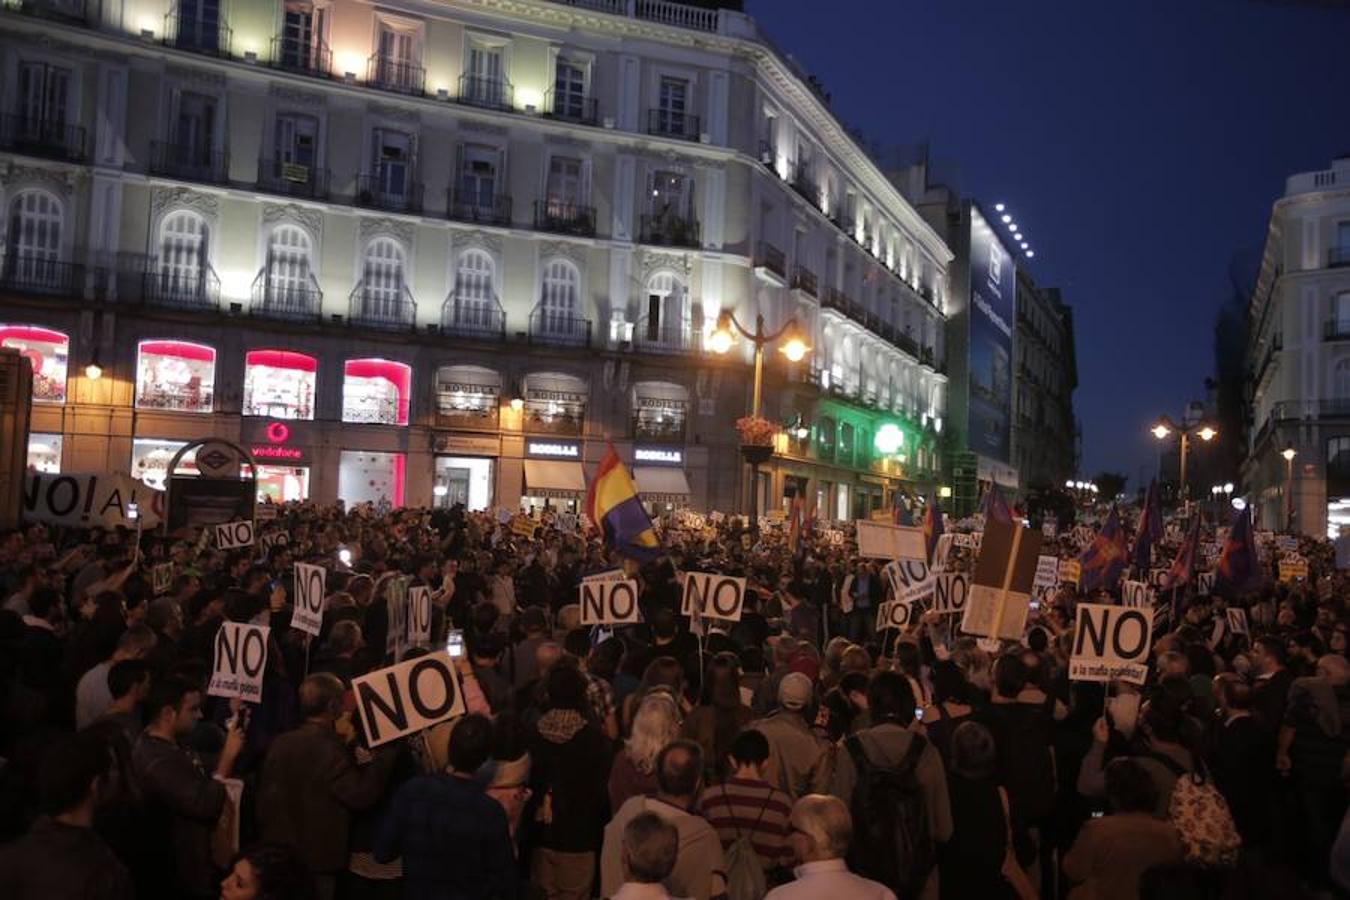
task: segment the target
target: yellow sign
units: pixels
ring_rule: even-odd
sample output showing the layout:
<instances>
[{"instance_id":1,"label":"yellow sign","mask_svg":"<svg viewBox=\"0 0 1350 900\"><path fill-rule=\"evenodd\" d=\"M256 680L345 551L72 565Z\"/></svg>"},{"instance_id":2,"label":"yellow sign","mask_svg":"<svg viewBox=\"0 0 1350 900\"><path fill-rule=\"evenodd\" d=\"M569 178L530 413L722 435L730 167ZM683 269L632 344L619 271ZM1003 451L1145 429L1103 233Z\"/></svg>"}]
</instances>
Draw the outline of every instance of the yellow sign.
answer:
<instances>
[{"instance_id":1,"label":"yellow sign","mask_svg":"<svg viewBox=\"0 0 1350 900\"><path fill-rule=\"evenodd\" d=\"M538 527L538 523L528 517L522 516L515 516L511 522L511 530L513 534L528 538L533 538Z\"/></svg>"},{"instance_id":2,"label":"yellow sign","mask_svg":"<svg viewBox=\"0 0 1350 900\"><path fill-rule=\"evenodd\" d=\"M1279 571L1279 581L1288 582L1297 579L1308 579L1308 564L1306 558L1291 556L1280 560L1278 565Z\"/></svg>"},{"instance_id":3,"label":"yellow sign","mask_svg":"<svg viewBox=\"0 0 1350 900\"><path fill-rule=\"evenodd\" d=\"M1081 564L1076 560L1061 560L1059 566L1059 577L1061 582L1071 582L1076 585L1080 584L1081 574Z\"/></svg>"}]
</instances>

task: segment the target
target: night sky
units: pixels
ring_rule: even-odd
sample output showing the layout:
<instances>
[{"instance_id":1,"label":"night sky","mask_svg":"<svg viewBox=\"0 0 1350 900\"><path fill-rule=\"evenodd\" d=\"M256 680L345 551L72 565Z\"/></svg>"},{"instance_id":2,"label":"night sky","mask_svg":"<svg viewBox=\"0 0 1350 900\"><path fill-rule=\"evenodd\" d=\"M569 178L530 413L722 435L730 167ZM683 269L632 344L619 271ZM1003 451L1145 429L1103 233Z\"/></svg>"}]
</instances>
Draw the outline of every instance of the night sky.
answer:
<instances>
[{"instance_id":1,"label":"night sky","mask_svg":"<svg viewBox=\"0 0 1350 900\"><path fill-rule=\"evenodd\" d=\"M1083 429L1082 473L1121 470L1136 488L1142 466L1151 478L1158 456L1147 426L1163 411L1177 419L1187 399L1203 399L1203 380L1213 372L1213 327L1216 311L1231 294L1229 270L1236 255L1244 253L1250 269L1259 258L1271 206L1291 173L1328 168L1333 157L1350 149L1350 3L1325 0L1296 3L1270 0L748 0L748 12L832 94L835 114L883 145L913 145L926 140L939 174L952 175L964 195L1007 204L1037 256L1028 262L1039 284L1060 286L1074 309L1080 382L1074 401Z\"/></svg>"}]
</instances>

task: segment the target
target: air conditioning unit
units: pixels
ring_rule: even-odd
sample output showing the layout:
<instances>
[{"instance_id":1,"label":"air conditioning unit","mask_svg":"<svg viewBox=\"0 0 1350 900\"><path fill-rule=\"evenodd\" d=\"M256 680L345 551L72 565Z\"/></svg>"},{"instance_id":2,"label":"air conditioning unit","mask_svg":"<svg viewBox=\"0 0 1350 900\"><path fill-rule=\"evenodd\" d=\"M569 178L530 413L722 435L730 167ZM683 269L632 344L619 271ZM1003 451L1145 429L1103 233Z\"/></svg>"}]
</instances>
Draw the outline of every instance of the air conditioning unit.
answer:
<instances>
[{"instance_id":1,"label":"air conditioning unit","mask_svg":"<svg viewBox=\"0 0 1350 900\"><path fill-rule=\"evenodd\" d=\"M710 144L712 143L710 134L706 132L702 132L699 136L699 142L703 144Z\"/></svg>"}]
</instances>

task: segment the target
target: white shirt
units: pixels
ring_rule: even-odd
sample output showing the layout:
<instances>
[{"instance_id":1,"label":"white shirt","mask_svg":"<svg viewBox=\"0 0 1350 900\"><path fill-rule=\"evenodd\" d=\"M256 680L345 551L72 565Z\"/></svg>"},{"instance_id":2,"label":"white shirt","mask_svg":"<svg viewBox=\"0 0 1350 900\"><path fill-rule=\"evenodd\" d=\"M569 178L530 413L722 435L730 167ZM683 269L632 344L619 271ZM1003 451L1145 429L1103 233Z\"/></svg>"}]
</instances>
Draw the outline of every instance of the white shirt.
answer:
<instances>
[{"instance_id":1,"label":"white shirt","mask_svg":"<svg viewBox=\"0 0 1350 900\"><path fill-rule=\"evenodd\" d=\"M609 900L678 900L670 895L660 883L648 884L633 882L626 882L620 888Z\"/></svg>"},{"instance_id":2,"label":"white shirt","mask_svg":"<svg viewBox=\"0 0 1350 900\"><path fill-rule=\"evenodd\" d=\"M801 864L794 871L795 881L769 891L764 900L819 900L824 897L830 900L896 900L896 895L883 885L849 872L843 859L832 859Z\"/></svg>"},{"instance_id":3,"label":"white shirt","mask_svg":"<svg viewBox=\"0 0 1350 900\"><path fill-rule=\"evenodd\" d=\"M91 724L107 711L113 701L107 679L111 666L111 661L105 661L97 664L85 673L78 682L76 692L76 730L81 730Z\"/></svg>"}]
</instances>

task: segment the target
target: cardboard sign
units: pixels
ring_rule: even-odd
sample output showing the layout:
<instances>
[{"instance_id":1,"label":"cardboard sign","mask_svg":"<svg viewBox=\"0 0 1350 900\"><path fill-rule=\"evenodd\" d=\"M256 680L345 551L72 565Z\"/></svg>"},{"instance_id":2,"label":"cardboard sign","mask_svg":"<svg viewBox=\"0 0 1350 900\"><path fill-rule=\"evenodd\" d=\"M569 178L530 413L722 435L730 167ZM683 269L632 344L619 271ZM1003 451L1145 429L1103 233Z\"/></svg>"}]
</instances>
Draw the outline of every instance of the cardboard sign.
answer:
<instances>
[{"instance_id":1,"label":"cardboard sign","mask_svg":"<svg viewBox=\"0 0 1350 900\"><path fill-rule=\"evenodd\" d=\"M845 541L845 536L842 531L834 529L827 529L822 532L822 536L826 544L833 547L839 547L843 545Z\"/></svg>"},{"instance_id":2,"label":"cardboard sign","mask_svg":"<svg viewBox=\"0 0 1350 900\"><path fill-rule=\"evenodd\" d=\"M289 546L289 536L284 532L271 532L259 536L258 540L261 547L265 549L271 549L278 546Z\"/></svg>"},{"instance_id":3,"label":"cardboard sign","mask_svg":"<svg viewBox=\"0 0 1350 900\"><path fill-rule=\"evenodd\" d=\"M1226 619L1229 631L1234 634L1249 634L1249 628L1246 610L1239 607L1230 607L1226 609Z\"/></svg>"},{"instance_id":4,"label":"cardboard sign","mask_svg":"<svg viewBox=\"0 0 1350 900\"><path fill-rule=\"evenodd\" d=\"M1216 573L1212 572L1198 572L1196 576L1197 593L1201 596L1208 596L1212 593L1215 583L1216 577Z\"/></svg>"},{"instance_id":5,"label":"cardboard sign","mask_svg":"<svg viewBox=\"0 0 1350 900\"><path fill-rule=\"evenodd\" d=\"M951 550L954 545L955 535L951 533L945 533L939 536L934 551L930 566L931 570L935 572L943 572L948 569Z\"/></svg>"},{"instance_id":6,"label":"cardboard sign","mask_svg":"<svg viewBox=\"0 0 1350 900\"><path fill-rule=\"evenodd\" d=\"M254 545L254 521L235 521L235 522L223 523L214 526L215 539L217 548L223 550L230 550Z\"/></svg>"},{"instance_id":7,"label":"cardboard sign","mask_svg":"<svg viewBox=\"0 0 1350 900\"><path fill-rule=\"evenodd\" d=\"M638 587L636 581L627 579L584 581L578 586L581 610L580 621L581 626L598 625L627 624L639 622Z\"/></svg>"},{"instance_id":8,"label":"cardboard sign","mask_svg":"<svg viewBox=\"0 0 1350 900\"><path fill-rule=\"evenodd\" d=\"M292 618L290 624L292 628L316 636L320 633L324 608L326 577L326 570L320 566L297 562L294 566L294 601Z\"/></svg>"},{"instance_id":9,"label":"cardboard sign","mask_svg":"<svg viewBox=\"0 0 1350 900\"><path fill-rule=\"evenodd\" d=\"M1121 597L1123 606L1134 608L1144 608L1151 609L1154 605L1154 593L1147 583L1127 580L1122 582Z\"/></svg>"},{"instance_id":10,"label":"cardboard sign","mask_svg":"<svg viewBox=\"0 0 1350 900\"><path fill-rule=\"evenodd\" d=\"M511 520L510 527L511 533L517 536L532 539L535 535L538 523L526 516L516 516Z\"/></svg>"},{"instance_id":11,"label":"cardboard sign","mask_svg":"<svg viewBox=\"0 0 1350 900\"><path fill-rule=\"evenodd\" d=\"M1073 647L1069 669L1069 679L1104 682L1119 679L1142 685L1145 681L1152 638L1152 609L1140 609L1109 605L1083 603L1078 605Z\"/></svg>"},{"instance_id":12,"label":"cardboard sign","mask_svg":"<svg viewBox=\"0 0 1350 900\"><path fill-rule=\"evenodd\" d=\"M965 573L942 573L935 576L931 611L941 614L964 614L969 594L969 576Z\"/></svg>"},{"instance_id":13,"label":"cardboard sign","mask_svg":"<svg viewBox=\"0 0 1350 900\"><path fill-rule=\"evenodd\" d=\"M168 592L171 588L174 575L174 563L165 563L154 566L151 571L152 588L154 596L159 596Z\"/></svg>"},{"instance_id":14,"label":"cardboard sign","mask_svg":"<svg viewBox=\"0 0 1350 900\"><path fill-rule=\"evenodd\" d=\"M1168 568L1155 567L1149 570L1147 581L1149 587L1156 591L1163 590L1168 580L1170 569Z\"/></svg>"},{"instance_id":15,"label":"cardboard sign","mask_svg":"<svg viewBox=\"0 0 1350 900\"><path fill-rule=\"evenodd\" d=\"M1288 582L1297 579L1306 579L1308 575L1308 564L1306 559L1297 555L1290 555L1281 559L1278 564L1280 582Z\"/></svg>"},{"instance_id":16,"label":"cardboard sign","mask_svg":"<svg viewBox=\"0 0 1350 900\"><path fill-rule=\"evenodd\" d=\"M708 617L736 621L740 621L747 579L718 574L688 572L685 577L681 610L683 615Z\"/></svg>"},{"instance_id":17,"label":"cardboard sign","mask_svg":"<svg viewBox=\"0 0 1350 900\"><path fill-rule=\"evenodd\" d=\"M1059 566L1059 581L1071 583L1077 586L1081 578L1081 563L1077 560L1061 560Z\"/></svg>"},{"instance_id":18,"label":"cardboard sign","mask_svg":"<svg viewBox=\"0 0 1350 900\"><path fill-rule=\"evenodd\" d=\"M928 566L922 560L895 560L883 567L882 572L891 588L894 599L909 602L926 599L933 594L935 579Z\"/></svg>"},{"instance_id":19,"label":"cardboard sign","mask_svg":"<svg viewBox=\"0 0 1350 900\"><path fill-rule=\"evenodd\" d=\"M270 521L275 520L278 516L278 507L269 503L260 503L256 505L254 515L256 521Z\"/></svg>"},{"instance_id":20,"label":"cardboard sign","mask_svg":"<svg viewBox=\"0 0 1350 900\"><path fill-rule=\"evenodd\" d=\"M900 526L860 520L857 523L857 539L859 556L866 558L878 558L888 560L910 559L926 560L927 554L922 528L912 526Z\"/></svg>"},{"instance_id":21,"label":"cardboard sign","mask_svg":"<svg viewBox=\"0 0 1350 900\"><path fill-rule=\"evenodd\" d=\"M1029 610L1042 537L1040 533L1017 524L989 522L985 530L961 627L964 632L978 636L1016 640L1022 636Z\"/></svg>"},{"instance_id":22,"label":"cardboard sign","mask_svg":"<svg viewBox=\"0 0 1350 900\"><path fill-rule=\"evenodd\" d=\"M1046 587L1053 588L1058 585L1060 578L1060 560L1054 556L1040 555L1037 559L1037 564L1033 585L1037 587Z\"/></svg>"},{"instance_id":23,"label":"cardboard sign","mask_svg":"<svg viewBox=\"0 0 1350 900\"><path fill-rule=\"evenodd\" d=\"M407 594L410 579L405 576L397 576L387 580L385 588L388 619L385 653L399 659L406 646L408 624L407 617L408 608Z\"/></svg>"},{"instance_id":24,"label":"cardboard sign","mask_svg":"<svg viewBox=\"0 0 1350 900\"><path fill-rule=\"evenodd\" d=\"M1280 535L1275 540L1275 546L1281 551L1292 552L1298 550L1299 542L1297 537L1289 535Z\"/></svg>"},{"instance_id":25,"label":"cardboard sign","mask_svg":"<svg viewBox=\"0 0 1350 900\"><path fill-rule=\"evenodd\" d=\"M565 512L559 512L554 519L555 528L562 533L567 534L575 534L577 527L577 518L575 513Z\"/></svg>"},{"instance_id":26,"label":"cardboard sign","mask_svg":"<svg viewBox=\"0 0 1350 900\"><path fill-rule=\"evenodd\" d=\"M510 522L512 517L512 513L508 508L498 506L496 513L496 519L499 525L504 525Z\"/></svg>"},{"instance_id":27,"label":"cardboard sign","mask_svg":"<svg viewBox=\"0 0 1350 900\"><path fill-rule=\"evenodd\" d=\"M408 605L407 622L409 647L430 647L431 639L432 609L430 589L426 586L415 586L408 589L407 599Z\"/></svg>"},{"instance_id":28,"label":"cardboard sign","mask_svg":"<svg viewBox=\"0 0 1350 900\"><path fill-rule=\"evenodd\" d=\"M260 702L267 657L269 628L265 626L231 622L221 622L215 641L213 669L207 692L210 696L237 697L250 702Z\"/></svg>"},{"instance_id":29,"label":"cardboard sign","mask_svg":"<svg viewBox=\"0 0 1350 900\"><path fill-rule=\"evenodd\" d=\"M890 629L905 629L915 622L920 612L916 604L903 600L895 600L882 603L878 608L875 628L878 632Z\"/></svg>"},{"instance_id":30,"label":"cardboard sign","mask_svg":"<svg viewBox=\"0 0 1350 900\"><path fill-rule=\"evenodd\" d=\"M582 582L618 581L626 579L626 573L621 569L613 569L583 577Z\"/></svg>"},{"instance_id":31,"label":"cardboard sign","mask_svg":"<svg viewBox=\"0 0 1350 900\"><path fill-rule=\"evenodd\" d=\"M1057 524L1051 521L1047 521L1042 524L1041 528L1043 537L1048 540L1054 539L1057 535Z\"/></svg>"},{"instance_id":32,"label":"cardboard sign","mask_svg":"<svg viewBox=\"0 0 1350 900\"><path fill-rule=\"evenodd\" d=\"M375 747L463 714L465 706L454 662L447 652L436 652L382 669L353 680L352 684L358 712L370 745Z\"/></svg>"}]
</instances>

